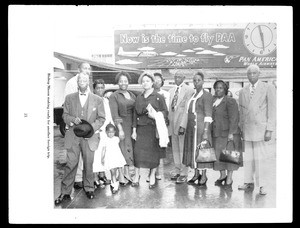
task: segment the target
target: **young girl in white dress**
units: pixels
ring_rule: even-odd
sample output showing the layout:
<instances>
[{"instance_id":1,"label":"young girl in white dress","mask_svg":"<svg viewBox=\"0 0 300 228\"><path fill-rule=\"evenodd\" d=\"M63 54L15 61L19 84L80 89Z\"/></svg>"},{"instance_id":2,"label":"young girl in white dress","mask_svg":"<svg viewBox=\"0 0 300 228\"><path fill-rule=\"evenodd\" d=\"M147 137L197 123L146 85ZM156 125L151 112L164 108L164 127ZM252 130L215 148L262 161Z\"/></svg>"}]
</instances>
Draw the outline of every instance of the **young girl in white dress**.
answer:
<instances>
[{"instance_id":1,"label":"young girl in white dress","mask_svg":"<svg viewBox=\"0 0 300 228\"><path fill-rule=\"evenodd\" d=\"M106 136L104 140L103 138L102 160L101 158L102 163L106 170L110 170L111 174L111 189L113 194L114 194L118 191L119 187L119 182L116 177L117 175L117 171L118 169L119 174L122 174L122 167L127 164L119 146L120 141L119 137L115 136L116 128L113 124L109 123L106 127L106 131L107 137Z\"/></svg>"}]
</instances>

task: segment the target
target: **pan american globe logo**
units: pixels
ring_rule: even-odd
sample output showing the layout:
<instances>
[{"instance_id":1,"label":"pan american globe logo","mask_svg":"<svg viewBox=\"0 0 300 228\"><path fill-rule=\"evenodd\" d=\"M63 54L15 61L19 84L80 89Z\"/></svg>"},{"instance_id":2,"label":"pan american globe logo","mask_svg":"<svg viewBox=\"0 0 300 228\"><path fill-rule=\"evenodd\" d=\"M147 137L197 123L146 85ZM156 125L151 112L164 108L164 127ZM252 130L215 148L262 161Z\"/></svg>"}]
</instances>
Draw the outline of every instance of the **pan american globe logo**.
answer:
<instances>
[{"instance_id":1,"label":"pan american globe logo","mask_svg":"<svg viewBox=\"0 0 300 228\"><path fill-rule=\"evenodd\" d=\"M232 59L238 58L240 56L238 55L228 55L224 58L224 62L226 63L230 63Z\"/></svg>"}]
</instances>

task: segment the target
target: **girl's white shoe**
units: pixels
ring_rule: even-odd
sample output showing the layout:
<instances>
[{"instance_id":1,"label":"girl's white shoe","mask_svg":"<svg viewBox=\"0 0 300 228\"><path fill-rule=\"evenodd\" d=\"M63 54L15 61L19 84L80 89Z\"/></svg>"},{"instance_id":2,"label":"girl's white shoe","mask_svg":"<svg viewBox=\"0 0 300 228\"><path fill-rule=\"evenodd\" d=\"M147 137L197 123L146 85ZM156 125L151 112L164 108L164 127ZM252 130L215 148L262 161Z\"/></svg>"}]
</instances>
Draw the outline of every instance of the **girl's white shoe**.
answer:
<instances>
[{"instance_id":1,"label":"girl's white shoe","mask_svg":"<svg viewBox=\"0 0 300 228\"><path fill-rule=\"evenodd\" d=\"M114 183L111 183L111 190L113 194L117 193L119 189L119 181L118 181Z\"/></svg>"}]
</instances>

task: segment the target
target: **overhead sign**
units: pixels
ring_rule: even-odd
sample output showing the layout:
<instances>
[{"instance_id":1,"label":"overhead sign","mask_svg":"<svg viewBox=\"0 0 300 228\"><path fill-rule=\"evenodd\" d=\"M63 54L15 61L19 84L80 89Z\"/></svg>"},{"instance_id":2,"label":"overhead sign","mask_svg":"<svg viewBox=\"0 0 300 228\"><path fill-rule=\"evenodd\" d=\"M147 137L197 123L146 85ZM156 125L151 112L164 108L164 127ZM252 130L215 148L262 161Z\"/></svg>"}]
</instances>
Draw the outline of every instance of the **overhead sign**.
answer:
<instances>
[{"instance_id":1,"label":"overhead sign","mask_svg":"<svg viewBox=\"0 0 300 228\"><path fill-rule=\"evenodd\" d=\"M259 23L261 24L250 23L244 28L235 28L231 29L227 28L197 29L155 29L133 30L116 30L114 34L115 50L115 64L130 66L137 68L157 69L168 68L194 68L237 67L244 67L251 64L258 64L261 68L270 67L276 67L277 58L276 55L276 43L277 31L276 24L272 23Z\"/></svg>"}]
</instances>

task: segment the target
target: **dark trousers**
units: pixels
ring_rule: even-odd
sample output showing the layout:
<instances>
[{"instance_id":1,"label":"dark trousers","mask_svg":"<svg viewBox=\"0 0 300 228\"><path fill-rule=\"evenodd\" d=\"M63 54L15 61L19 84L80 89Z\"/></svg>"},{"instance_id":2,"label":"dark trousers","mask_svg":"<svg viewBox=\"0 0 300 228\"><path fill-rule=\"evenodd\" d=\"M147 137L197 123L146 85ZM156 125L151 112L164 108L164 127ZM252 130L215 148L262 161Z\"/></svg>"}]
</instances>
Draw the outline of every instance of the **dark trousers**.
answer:
<instances>
[{"instance_id":1,"label":"dark trousers","mask_svg":"<svg viewBox=\"0 0 300 228\"><path fill-rule=\"evenodd\" d=\"M80 138L79 141L73 143L72 147L71 148L67 150L67 163L65 167L64 168L64 174L61 185L61 193L64 194L71 194L74 183L78 165L80 153L82 154L83 162L83 182L84 190L87 191L94 191L94 186L93 169L94 153L95 152L90 150L87 140Z\"/></svg>"}]
</instances>

